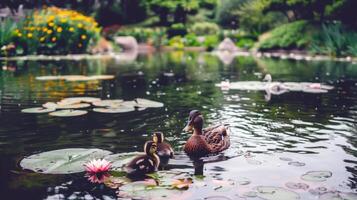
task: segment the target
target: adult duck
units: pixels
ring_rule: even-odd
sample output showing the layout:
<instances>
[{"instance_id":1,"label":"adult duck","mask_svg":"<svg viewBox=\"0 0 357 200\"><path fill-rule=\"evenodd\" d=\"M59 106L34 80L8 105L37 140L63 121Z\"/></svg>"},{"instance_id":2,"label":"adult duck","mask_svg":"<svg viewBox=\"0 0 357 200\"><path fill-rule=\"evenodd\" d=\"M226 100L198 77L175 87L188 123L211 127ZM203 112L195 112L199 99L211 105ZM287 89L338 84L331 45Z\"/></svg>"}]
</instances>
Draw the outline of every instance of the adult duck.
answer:
<instances>
[{"instance_id":1,"label":"adult duck","mask_svg":"<svg viewBox=\"0 0 357 200\"><path fill-rule=\"evenodd\" d=\"M156 153L157 151L157 145L155 142L151 141L147 141L144 146L144 150L145 154L144 155L140 155L136 157L123 167L124 171L127 172L128 176L131 177L138 177L145 176L145 174L152 173L158 170L159 164L160 164L160 160Z\"/></svg>"},{"instance_id":2,"label":"adult duck","mask_svg":"<svg viewBox=\"0 0 357 200\"><path fill-rule=\"evenodd\" d=\"M153 135L153 140L157 145L157 152L156 152L160 159L160 163L159 167L163 169L168 163L169 161L169 159L174 157L174 152L171 146L171 145L164 141L164 134L161 132L154 132Z\"/></svg>"},{"instance_id":3,"label":"adult duck","mask_svg":"<svg viewBox=\"0 0 357 200\"><path fill-rule=\"evenodd\" d=\"M185 153L192 157L201 157L206 156L210 154L216 154L225 150L229 148L230 144L230 137L228 131L228 127L224 125L219 125L213 126L203 129L203 125L204 121L202 114L197 110L190 111L188 122L184 130L188 132L193 130L193 134L187 141L184 147Z\"/></svg>"}]
</instances>

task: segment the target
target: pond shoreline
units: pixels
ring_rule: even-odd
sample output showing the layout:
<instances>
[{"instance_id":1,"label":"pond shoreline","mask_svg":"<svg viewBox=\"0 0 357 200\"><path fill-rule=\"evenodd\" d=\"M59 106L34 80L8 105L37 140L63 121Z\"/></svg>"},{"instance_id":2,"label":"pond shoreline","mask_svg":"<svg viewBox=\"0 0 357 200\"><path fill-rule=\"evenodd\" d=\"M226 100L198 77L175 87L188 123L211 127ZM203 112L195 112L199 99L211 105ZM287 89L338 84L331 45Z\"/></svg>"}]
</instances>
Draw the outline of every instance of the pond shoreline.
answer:
<instances>
[{"instance_id":1,"label":"pond shoreline","mask_svg":"<svg viewBox=\"0 0 357 200\"><path fill-rule=\"evenodd\" d=\"M72 60L95 59L109 59L128 60L124 59L129 55L134 57L139 54L149 54L157 52L180 51L199 52L206 53L210 53L216 55L227 55L232 57L241 56L250 56L260 58L268 58L287 59L294 60L317 61L329 61L346 62L357 63L357 57L333 57L325 55L310 55L304 51L291 51L281 50L264 52L258 51L236 51L232 52L228 51L206 51L199 47L195 48L186 48L182 50L171 48L163 47L152 51L141 51L140 49L137 51L128 51L112 53L104 54L79 54L57 55L34 55L22 56L4 57L0 57L0 61L6 61L29 60Z\"/></svg>"}]
</instances>

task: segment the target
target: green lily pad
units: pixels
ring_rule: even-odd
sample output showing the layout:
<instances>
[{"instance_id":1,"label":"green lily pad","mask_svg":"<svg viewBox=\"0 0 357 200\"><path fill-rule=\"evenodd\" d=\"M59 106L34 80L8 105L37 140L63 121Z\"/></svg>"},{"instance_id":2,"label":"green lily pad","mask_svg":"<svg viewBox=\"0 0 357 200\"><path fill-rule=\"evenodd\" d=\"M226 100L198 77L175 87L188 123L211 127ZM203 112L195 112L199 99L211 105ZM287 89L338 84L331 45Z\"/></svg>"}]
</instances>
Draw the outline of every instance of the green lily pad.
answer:
<instances>
[{"instance_id":1,"label":"green lily pad","mask_svg":"<svg viewBox=\"0 0 357 200\"><path fill-rule=\"evenodd\" d=\"M57 104L57 107L55 108L60 109L76 109L87 108L91 106L90 104L86 103L79 103L75 104Z\"/></svg>"},{"instance_id":2,"label":"green lily pad","mask_svg":"<svg viewBox=\"0 0 357 200\"><path fill-rule=\"evenodd\" d=\"M41 76L37 77L34 79L43 81L54 80L61 80L62 79L61 76Z\"/></svg>"},{"instance_id":3,"label":"green lily pad","mask_svg":"<svg viewBox=\"0 0 357 200\"><path fill-rule=\"evenodd\" d=\"M49 115L59 117L71 117L84 115L88 113L87 111L81 110L59 110L61 111L57 111L50 113L49 114Z\"/></svg>"},{"instance_id":4,"label":"green lily pad","mask_svg":"<svg viewBox=\"0 0 357 200\"><path fill-rule=\"evenodd\" d=\"M72 104L84 102L85 103L91 103L99 101L101 101L101 99L100 98L90 97L71 97L63 99L59 102L61 103L65 103ZM71 103L72 102L74 103Z\"/></svg>"},{"instance_id":5,"label":"green lily pad","mask_svg":"<svg viewBox=\"0 0 357 200\"><path fill-rule=\"evenodd\" d=\"M43 113L47 113L52 112L56 110L55 108L46 108L40 107L37 107L33 108L29 108L21 110L21 112L26 113L39 113L37 114Z\"/></svg>"},{"instance_id":6,"label":"green lily pad","mask_svg":"<svg viewBox=\"0 0 357 200\"><path fill-rule=\"evenodd\" d=\"M146 108L156 108L163 107L164 105L163 103L159 102L146 99L138 98L134 100L138 104L135 106L139 107Z\"/></svg>"},{"instance_id":7,"label":"green lily pad","mask_svg":"<svg viewBox=\"0 0 357 200\"><path fill-rule=\"evenodd\" d=\"M125 102L121 99L109 99L107 100L102 100L91 103L95 106L100 107L118 107L123 106L122 103Z\"/></svg>"},{"instance_id":8,"label":"green lily pad","mask_svg":"<svg viewBox=\"0 0 357 200\"><path fill-rule=\"evenodd\" d=\"M123 113L135 111L135 108L133 107L121 106L119 107L115 107L111 108L113 107L103 108L93 108L94 113L95 112L104 113Z\"/></svg>"},{"instance_id":9,"label":"green lily pad","mask_svg":"<svg viewBox=\"0 0 357 200\"><path fill-rule=\"evenodd\" d=\"M356 200L357 198L357 193L348 193L340 192L336 191L338 192L328 192L323 194L318 198L321 200Z\"/></svg>"},{"instance_id":10,"label":"green lily pad","mask_svg":"<svg viewBox=\"0 0 357 200\"><path fill-rule=\"evenodd\" d=\"M89 76L92 78L98 80L110 80L115 78L115 76L113 75L92 75L94 76Z\"/></svg>"},{"instance_id":11,"label":"green lily pad","mask_svg":"<svg viewBox=\"0 0 357 200\"><path fill-rule=\"evenodd\" d=\"M63 149L45 152L29 156L20 161L20 166L24 169L31 170L35 172L49 174L65 174L76 173L85 171L85 167L83 165L87 162L93 159L97 159L102 158L112 153L106 150L96 149L72 148L67 149Z\"/></svg>"},{"instance_id":12,"label":"green lily pad","mask_svg":"<svg viewBox=\"0 0 357 200\"><path fill-rule=\"evenodd\" d=\"M321 182L325 181L332 176L332 172L328 171L310 171L306 173L301 176L301 180L302 179L306 181L315 182Z\"/></svg>"},{"instance_id":13,"label":"green lily pad","mask_svg":"<svg viewBox=\"0 0 357 200\"><path fill-rule=\"evenodd\" d=\"M111 165L113 170L121 170L121 169L123 165L128 163L135 157L143 153L137 152L133 152L129 153L122 153L109 155L104 158L112 163L112 165Z\"/></svg>"},{"instance_id":14,"label":"green lily pad","mask_svg":"<svg viewBox=\"0 0 357 200\"><path fill-rule=\"evenodd\" d=\"M293 200L300 199L300 196L296 193L294 192L283 188L271 186L260 186L256 187L256 189L257 192L256 195L261 198L267 200Z\"/></svg>"}]
</instances>

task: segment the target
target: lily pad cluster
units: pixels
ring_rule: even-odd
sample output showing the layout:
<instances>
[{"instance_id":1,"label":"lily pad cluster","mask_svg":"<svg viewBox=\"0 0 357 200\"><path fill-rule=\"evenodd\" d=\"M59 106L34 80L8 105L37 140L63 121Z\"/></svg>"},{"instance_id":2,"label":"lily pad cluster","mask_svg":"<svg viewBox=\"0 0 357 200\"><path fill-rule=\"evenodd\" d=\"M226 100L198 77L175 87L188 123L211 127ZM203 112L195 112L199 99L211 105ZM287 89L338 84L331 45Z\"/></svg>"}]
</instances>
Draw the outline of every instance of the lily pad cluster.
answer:
<instances>
[{"instance_id":1,"label":"lily pad cluster","mask_svg":"<svg viewBox=\"0 0 357 200\"><path fill-rule=\"evenodd\" d=\"M136 110L141 111L147 108L157 108L165 106L163 103L145 99L137 98L131 101L125 101L121 99L111 99L103 100L98 98L92 97L72 97L70 98L65 98L58 102L48 102L42 105L42 107L27 108L22 110L23 113L49 113L49 115L59 117L71 117L84 115L89 112L86 110L79 110L82 109L93 108L91 109L93 112L106 113L122 113L131 112Z\"/></svg>"},{"instance_id":2,"label":"lily pad cluster","mask_svg":"<svg viewBox=\"0 0 357 200\"><path fill-rule=\"evenodd\" d=\"M45 81L63 80L66 81L85 81L102 80L110 80L115 78L115 76L113 75L95 75L91 76L77 75L61 75L57 76L42 76L36 77L36 80Z\"/></svg>"}]
</instances>

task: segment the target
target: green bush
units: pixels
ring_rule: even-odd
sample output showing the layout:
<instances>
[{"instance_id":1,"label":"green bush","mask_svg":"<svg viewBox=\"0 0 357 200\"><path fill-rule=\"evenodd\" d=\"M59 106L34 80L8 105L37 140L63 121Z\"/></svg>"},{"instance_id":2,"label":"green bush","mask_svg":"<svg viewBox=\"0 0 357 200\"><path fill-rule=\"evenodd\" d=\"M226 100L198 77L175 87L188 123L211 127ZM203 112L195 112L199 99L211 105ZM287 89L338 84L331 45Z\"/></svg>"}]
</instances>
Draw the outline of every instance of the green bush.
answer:
<instances>
[{"instance_id":1,"label":"green bush","mask_svg":"<svg viewBox=\"0 0 357 200\"><path fill-rule=\"evenodd\" d=\"M240 47L238 48L248 49L252 48L254 46L255 42L256 41L250 38L242 38L240 39L236 42L236 46Z\"/></svg>"},{"instance_id":2,"label":"green bush","mask_svg":"<svg viewBox=\"0 0 357 200\"><path fill-rule=\"evenodd\" d=\"M266 36L261 42L260 40L258 48L261 50L282 49L303 49L307 47L312 40L312 37L314 28L310 25L309 25L307 21L298 21L291 23L282 25L275 28L271 32L266 33L267 37Z\"/></svg>"},{"instance_id":3,"label":"green bush","mask_svg":"<svg viewBox=\"0 0 357 200\"><path fill-rule=\"evenodd\" d=\"M194 34L187 34L184 38L184 42L185 46L189 46L191 47L196 46L194 47L201 46L201 44L198 40L197 36Z\"/></svg>"},{"instance_id":4,"label":"green bush","mask_svg":"<svg viewBox=\"0 0 357 200\"><path fill-rule=\"evenodd\" d=\"M169 38L176 36L183 36L187 34L187 30L185 25L181 23L177 23L177 24L170 25L172 26L167 30L167 34Z\"/></svg>"},{"instance_id":5,"label":"green bush","mask_svg":"<svg viewBox=\"0 0 357 200\"><path fill-rule=\"evenodd\" d=\"M155 46L159 46L163 44L163 43L166 39L166 33L164 28L122 28L115 34L118 36L131 36L135 38L139 43L146 43L151 44Z\"/></svg>"},{"instance_id":6,"label":"green bush","mask_svg":"<svg viewBox=\"0 0 357 200\"><path fill-rule=\"evenodd\" d=\"M31 16L30 15L24 23L24 24L14 31L14 43L19 53L21 51L25 54L57 54L80 53L88 52L87 51L90 45L94 44L100 35L100 29L94 19L83 15L75 11L57 8L55 7L51 7L34 12Z\"/></svg>"},{"instance_id":7,"label":"green bush","mask_svg":"<svg viewBox=\"0 0 357 200\"><path fill-rule=\"evenodd\" d=\"M185 45L183 41L181 36L174 36L176 37L172 37L168 42L168 44L171 48L172 47L176 49L182 49L186 46Z\"/></svg>"},{"instance_id":8,"label":"green bush","mask_svg":"<svg viewBox=\"0 0 357 200\"><path fill-rule=\"evenodd\" d=\"M198 35L206 35L217 34L219 31L220 30L218 25L214 23L206 22L198 22L194 24L193 24L191 28L190 27L190 32L195 34Z\"/></svg>"},{"instance_id":9,"label":"green bush","mask_svg":"<svg viewBox=\"0 0 357 200\"><path fill-rule=\"evenodd\" d=\"M0 23L0 56L8 56L14 54L15 48L14 44L11 43L13 43L14 33L17 28L18 24L19 26L21 22L19 22L15 23L14 21L9 18L8 18L1 22Z\"/></svg>"},{"instance_id":10,"label":"green bush","mask_svg":"<svg viewBox=\"0 0 357 200\"><path fill-rule=\"evenodd\" d=\"M315 35L313 42L311 46L311 51L314 53L323 54L327 54L331 56L357 55L357 33L349 30L344 27L341 23L332 23L328 24L323 24L320 32Z\"/></svg>"},{"instance_id":11,"label":"green bush","mask_svg":"<svg viewBox=\"0 0 357 200\"><path fill-rule=\"evenodd\" d=\"M205 40L204 40L203 44L207 49L208 50L210 51L214 49L219 43L219 37L216 35L207 35L209 36L205 36Z\"/></svg>"}]
</instances>

